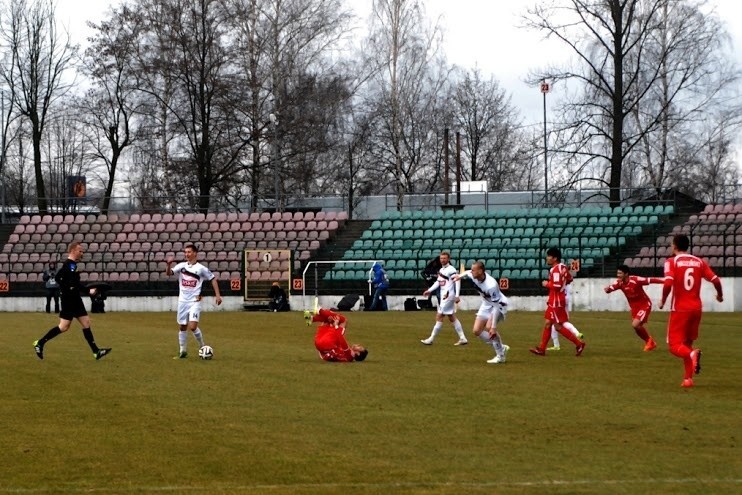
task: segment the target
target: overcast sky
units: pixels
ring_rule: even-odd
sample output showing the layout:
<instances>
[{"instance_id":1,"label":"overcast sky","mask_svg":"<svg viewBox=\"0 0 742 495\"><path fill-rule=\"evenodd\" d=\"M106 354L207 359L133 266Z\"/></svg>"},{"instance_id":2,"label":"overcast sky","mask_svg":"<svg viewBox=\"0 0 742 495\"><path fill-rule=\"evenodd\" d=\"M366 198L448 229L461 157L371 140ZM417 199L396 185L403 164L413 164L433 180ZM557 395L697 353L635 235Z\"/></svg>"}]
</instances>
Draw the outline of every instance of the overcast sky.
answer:
<instances>
[{"instance_id":1,"label":"overcast sky","mask_svg":"<svg viewBox=\"0 0 742 495\"><path fill-rule=\"evenodd\" d=\"M556 40L542 40L539 33L518 27L521 15L538 0L423 0L428 16L433 20L439 20L444 29L444 48L449 62L465 68L479 67L486 76L493 74L512 97L513 104L521 111L525 124L537 124L543 121L543 99L538 87L529 86L524 82L529 70L544 66L552 61L568 60L570 53ZM110 5L119 4L119 0L57 0L57 14L60 21L69 27L76 42L83 43L88 32L85 27L85 20L100 22ZM735 45L735 58L742 68L742 3L738 0L710 0L725 23ZM344 0L364 17L370 10L371 0ZM560 88L554 87L554 97Z\"/></svg>"}]
</instances>

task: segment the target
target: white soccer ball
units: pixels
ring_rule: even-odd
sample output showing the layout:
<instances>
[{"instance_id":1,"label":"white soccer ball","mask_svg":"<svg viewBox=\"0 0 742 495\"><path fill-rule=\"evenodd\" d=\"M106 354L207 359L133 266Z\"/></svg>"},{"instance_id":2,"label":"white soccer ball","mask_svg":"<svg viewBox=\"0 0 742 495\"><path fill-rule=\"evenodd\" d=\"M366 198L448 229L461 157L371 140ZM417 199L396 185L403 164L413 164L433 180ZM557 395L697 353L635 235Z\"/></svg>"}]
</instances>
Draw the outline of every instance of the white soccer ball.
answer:
<instances>
[{"instance_id":1,"label":"white soccer ball","mask_svg":"<svg viewBox=\"0 0 742 495\"><path fill-rule=\"evenodd\" d=\"M204 345L204 346L200 348L198 354L201 359L206 360L211 360L213 357L214 351L213 353L213 348L207 345Z\"/></svg>"}]
</instances>

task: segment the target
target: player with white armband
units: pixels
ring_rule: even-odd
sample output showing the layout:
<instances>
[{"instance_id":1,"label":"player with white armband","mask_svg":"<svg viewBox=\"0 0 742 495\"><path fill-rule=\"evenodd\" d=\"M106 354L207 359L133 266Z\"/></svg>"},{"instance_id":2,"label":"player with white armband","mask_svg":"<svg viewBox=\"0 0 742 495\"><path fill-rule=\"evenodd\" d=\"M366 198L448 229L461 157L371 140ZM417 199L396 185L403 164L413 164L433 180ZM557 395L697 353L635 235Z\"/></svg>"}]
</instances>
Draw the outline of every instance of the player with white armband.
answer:
<instances>
[{"instance_id":1,"label":"player with white armband","mask_svg":"<svg viewBox=\"0 0 742 495\"><path fill-rule=\"evenodd\" d=\"M440 302L438 306L436 317L436 321L429 337L420 341L426 345L431 345L442 327L445 315L453 325L459 339L454 345L459 346L468 344L463 328L455 313L456 309L456 305L459 301L459 286L453 278L458 272L450 263L450 254L444 251L439 256L441 267L437 275L437 279L433 285L422 294L426 297L440 287L440 292L439 296Z\"/></svg>"},{"instance_id":2,"label":"player with white armband","mask_svg":"<svg viewBox=\"0 0 742 495\"><path fill-rule=\"evenodd\" d=\"M472 264L472 268L459 275L454 276L454 281L466 278L470 279L482 299L473 327L473 333L485 343L490 345L494 348L496 355L486 363L493 364L501 364L506 362L506 355L509 350L509 346L502 343L501 337L497 329L497 324L505 319L509 302L507 298L500 290L498 281L485 272L484 262L477 261Z\"/></svg>"}]
</instances>

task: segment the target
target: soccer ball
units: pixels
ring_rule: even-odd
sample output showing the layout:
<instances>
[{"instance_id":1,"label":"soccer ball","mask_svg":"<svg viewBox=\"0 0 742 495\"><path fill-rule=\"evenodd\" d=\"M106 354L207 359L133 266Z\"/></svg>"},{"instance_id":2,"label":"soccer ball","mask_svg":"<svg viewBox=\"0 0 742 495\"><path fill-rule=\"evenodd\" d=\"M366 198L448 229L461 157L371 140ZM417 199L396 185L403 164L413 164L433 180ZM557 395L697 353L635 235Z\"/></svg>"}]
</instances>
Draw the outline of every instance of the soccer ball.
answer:
<instances>
[{"instance_id":1,"label":"soccer ball","mask_svg":"<svg viewBox=\"0 0 742 495\"><path fill-rule=\"evenodd\" d=\"M213 348L207 345L204 345L204 346L200 348L198 354L201 359L206 360L211 360L213 357L214 351L213 353Z\"/></svg>"}]
</instances>

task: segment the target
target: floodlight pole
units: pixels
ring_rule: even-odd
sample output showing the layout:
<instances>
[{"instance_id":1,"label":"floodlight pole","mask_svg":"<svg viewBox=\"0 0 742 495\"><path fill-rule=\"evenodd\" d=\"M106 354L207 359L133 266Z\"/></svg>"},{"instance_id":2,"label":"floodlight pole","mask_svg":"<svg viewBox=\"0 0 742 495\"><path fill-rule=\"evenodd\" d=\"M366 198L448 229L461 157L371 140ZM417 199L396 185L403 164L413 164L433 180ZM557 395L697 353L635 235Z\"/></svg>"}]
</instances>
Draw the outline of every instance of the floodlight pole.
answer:
<instances>
[{"instance_id":1,"label":"floodlight pole","mask_svg":"<svg viewBox=\"0 0 742 495\"><path fill-rule=\"evenodd\" d=\"M540 83L540 90L543 95L543 114L544 144L544 198L545 206L548 206L548 153L546 109L546 96L550 89L550 84L544 80Z\"/></svg>"}]
</instances>

